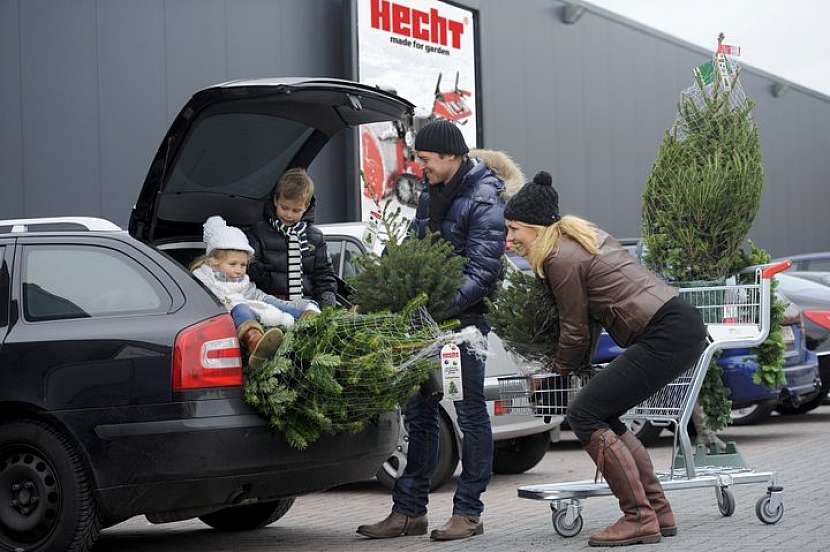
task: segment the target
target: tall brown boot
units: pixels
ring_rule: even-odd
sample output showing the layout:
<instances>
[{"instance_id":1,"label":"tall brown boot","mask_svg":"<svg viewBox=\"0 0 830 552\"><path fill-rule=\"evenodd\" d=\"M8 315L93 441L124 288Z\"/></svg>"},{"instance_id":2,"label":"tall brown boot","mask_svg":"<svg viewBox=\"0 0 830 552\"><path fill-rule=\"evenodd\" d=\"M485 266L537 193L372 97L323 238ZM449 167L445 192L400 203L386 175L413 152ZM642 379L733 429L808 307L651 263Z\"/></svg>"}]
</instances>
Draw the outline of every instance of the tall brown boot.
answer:
<instances>
[{"instance_id":1,"label":"tall brown boot","mask_svg":"<svg viewBox=\"0 0 830 552\"><path fill-rule=\"evenodd\" d=\"M617 546L644 543L655 543L660 541L661 537L660 529L655 512L651 507L644 491L636 464L628 449L611 429L602 429L594 432L585 448L597 466L597 471L602 473L610 489L619 501L620 508L624 515L615 523L590 537L589 546Z\"/></svg>"},{"instance_id":2,"label":"tall brown boot","mask_svg":"<svg viewBox=\"0 0 830 552\"><path fill-rule=\"evenodd\" d=\"M635 435L628 431L619 437L628 449L636 464L642 484L651 507L656 513L662 536L667 537L677 535L677 529L674 515L669 502L656 475L649 455L642 443Z\"/></svg>"}]
</instances>

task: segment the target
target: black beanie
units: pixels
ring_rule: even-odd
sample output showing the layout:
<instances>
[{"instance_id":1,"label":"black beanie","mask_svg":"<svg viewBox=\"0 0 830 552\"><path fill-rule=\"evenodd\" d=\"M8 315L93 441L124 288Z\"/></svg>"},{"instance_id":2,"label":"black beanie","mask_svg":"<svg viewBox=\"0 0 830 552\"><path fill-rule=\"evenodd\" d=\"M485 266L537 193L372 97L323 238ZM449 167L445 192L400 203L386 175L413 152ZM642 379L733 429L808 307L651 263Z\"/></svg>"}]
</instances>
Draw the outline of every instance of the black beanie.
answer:
<instances>
[{"instance_id":1,"label":"black beanie","mask_svg":"<svg viewBox=\"0 0 830 552\"><path fill-rule=\"evenodd\" d=\"M464 139L463 135L456 125L446 120L441 119L437 119L424 126L416 135L414 145L414 150L419 151L432 152L441 154L458 155L462 155L467 154L469 150Z\"/></svg>"},{"instance_id":2,"label":"black beanie","mask_svg":"<svg viewBox=\"0 0 830 552\"><path fill-rule=\"evenodd\" d=\"M548 226L560 220L558 201L558 194L553 187L551 174L541 170L534 177L532 181L525 184L507 203L504 213L505 219L540 226Z\"/></svg>"}]
</instances>

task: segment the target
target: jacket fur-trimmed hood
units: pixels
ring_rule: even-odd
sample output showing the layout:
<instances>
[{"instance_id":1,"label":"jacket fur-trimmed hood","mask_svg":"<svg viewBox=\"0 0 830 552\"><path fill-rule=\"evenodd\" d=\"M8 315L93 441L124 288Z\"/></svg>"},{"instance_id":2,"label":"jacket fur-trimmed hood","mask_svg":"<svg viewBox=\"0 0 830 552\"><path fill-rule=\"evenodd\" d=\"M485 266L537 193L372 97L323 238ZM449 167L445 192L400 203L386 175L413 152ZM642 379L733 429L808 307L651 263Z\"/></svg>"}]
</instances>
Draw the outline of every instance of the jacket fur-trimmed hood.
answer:
<instances>
[{"instance_id":1,"label":"jacket fur-trimmed hood","mask_svg":"<svg viewBox=\"0 0 830 552\"><path fill-rule=\"evenodd\" d=\"M506 186L504 194L506 200L513 196L526 183L526 179L520 167L505 152L494 150L478 149L474 149L469 151L469 157L478 159L485 163L488 168L494 172L496 176L504 182Z\"/></svg>"}]
</instances>

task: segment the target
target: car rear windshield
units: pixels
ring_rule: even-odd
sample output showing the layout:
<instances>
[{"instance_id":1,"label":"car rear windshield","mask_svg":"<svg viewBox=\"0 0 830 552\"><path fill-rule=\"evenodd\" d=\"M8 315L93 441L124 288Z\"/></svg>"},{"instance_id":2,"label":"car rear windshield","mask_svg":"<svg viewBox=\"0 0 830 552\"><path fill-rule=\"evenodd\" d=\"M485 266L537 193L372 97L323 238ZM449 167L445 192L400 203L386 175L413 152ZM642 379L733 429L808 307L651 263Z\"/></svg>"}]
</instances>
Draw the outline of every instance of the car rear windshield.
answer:
<instances>
[{"instance_id":1,"label":"car rear windshield","mask_svg":"<svg viewBox=\"0 0 830 552\"><path fill-rule=\"evenodd\" d=\"M165 189L168 192L213 192L257 199L265 197L271 193L277 178L315 129L306 125L271 115L255 113L209 113L201 116L189 133L176 161Z\"/></svg>"}]
</instances>

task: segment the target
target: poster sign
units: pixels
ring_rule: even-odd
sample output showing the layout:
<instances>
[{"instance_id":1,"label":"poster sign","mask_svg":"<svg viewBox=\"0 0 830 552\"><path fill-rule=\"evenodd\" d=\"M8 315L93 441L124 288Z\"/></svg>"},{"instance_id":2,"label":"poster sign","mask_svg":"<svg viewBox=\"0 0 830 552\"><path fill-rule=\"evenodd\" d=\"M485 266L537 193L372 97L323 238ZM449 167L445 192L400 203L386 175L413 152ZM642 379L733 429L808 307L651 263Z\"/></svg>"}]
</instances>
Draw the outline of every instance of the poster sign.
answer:
<instances>
[{"instance_id":1,"label":"poster sign","mask_svg":"<svg viewBox=\"0 0 830 552\"><path fill-rule=\"evenodd\" d=\"M416 105L414 119L400 122L365 125L360 129L361 210L362 220L368 220L376 202L390 201L400 205L404 216L411 219L420 192L423 188L422 171L416 160L413 147L415 133L425 124L434 119L446 119L459 126L470 148L476 147L480 123L477 110L476 11L440 0L356 0L357 79L362 83L390 90Z\"/></svg>"}]
</instances>

